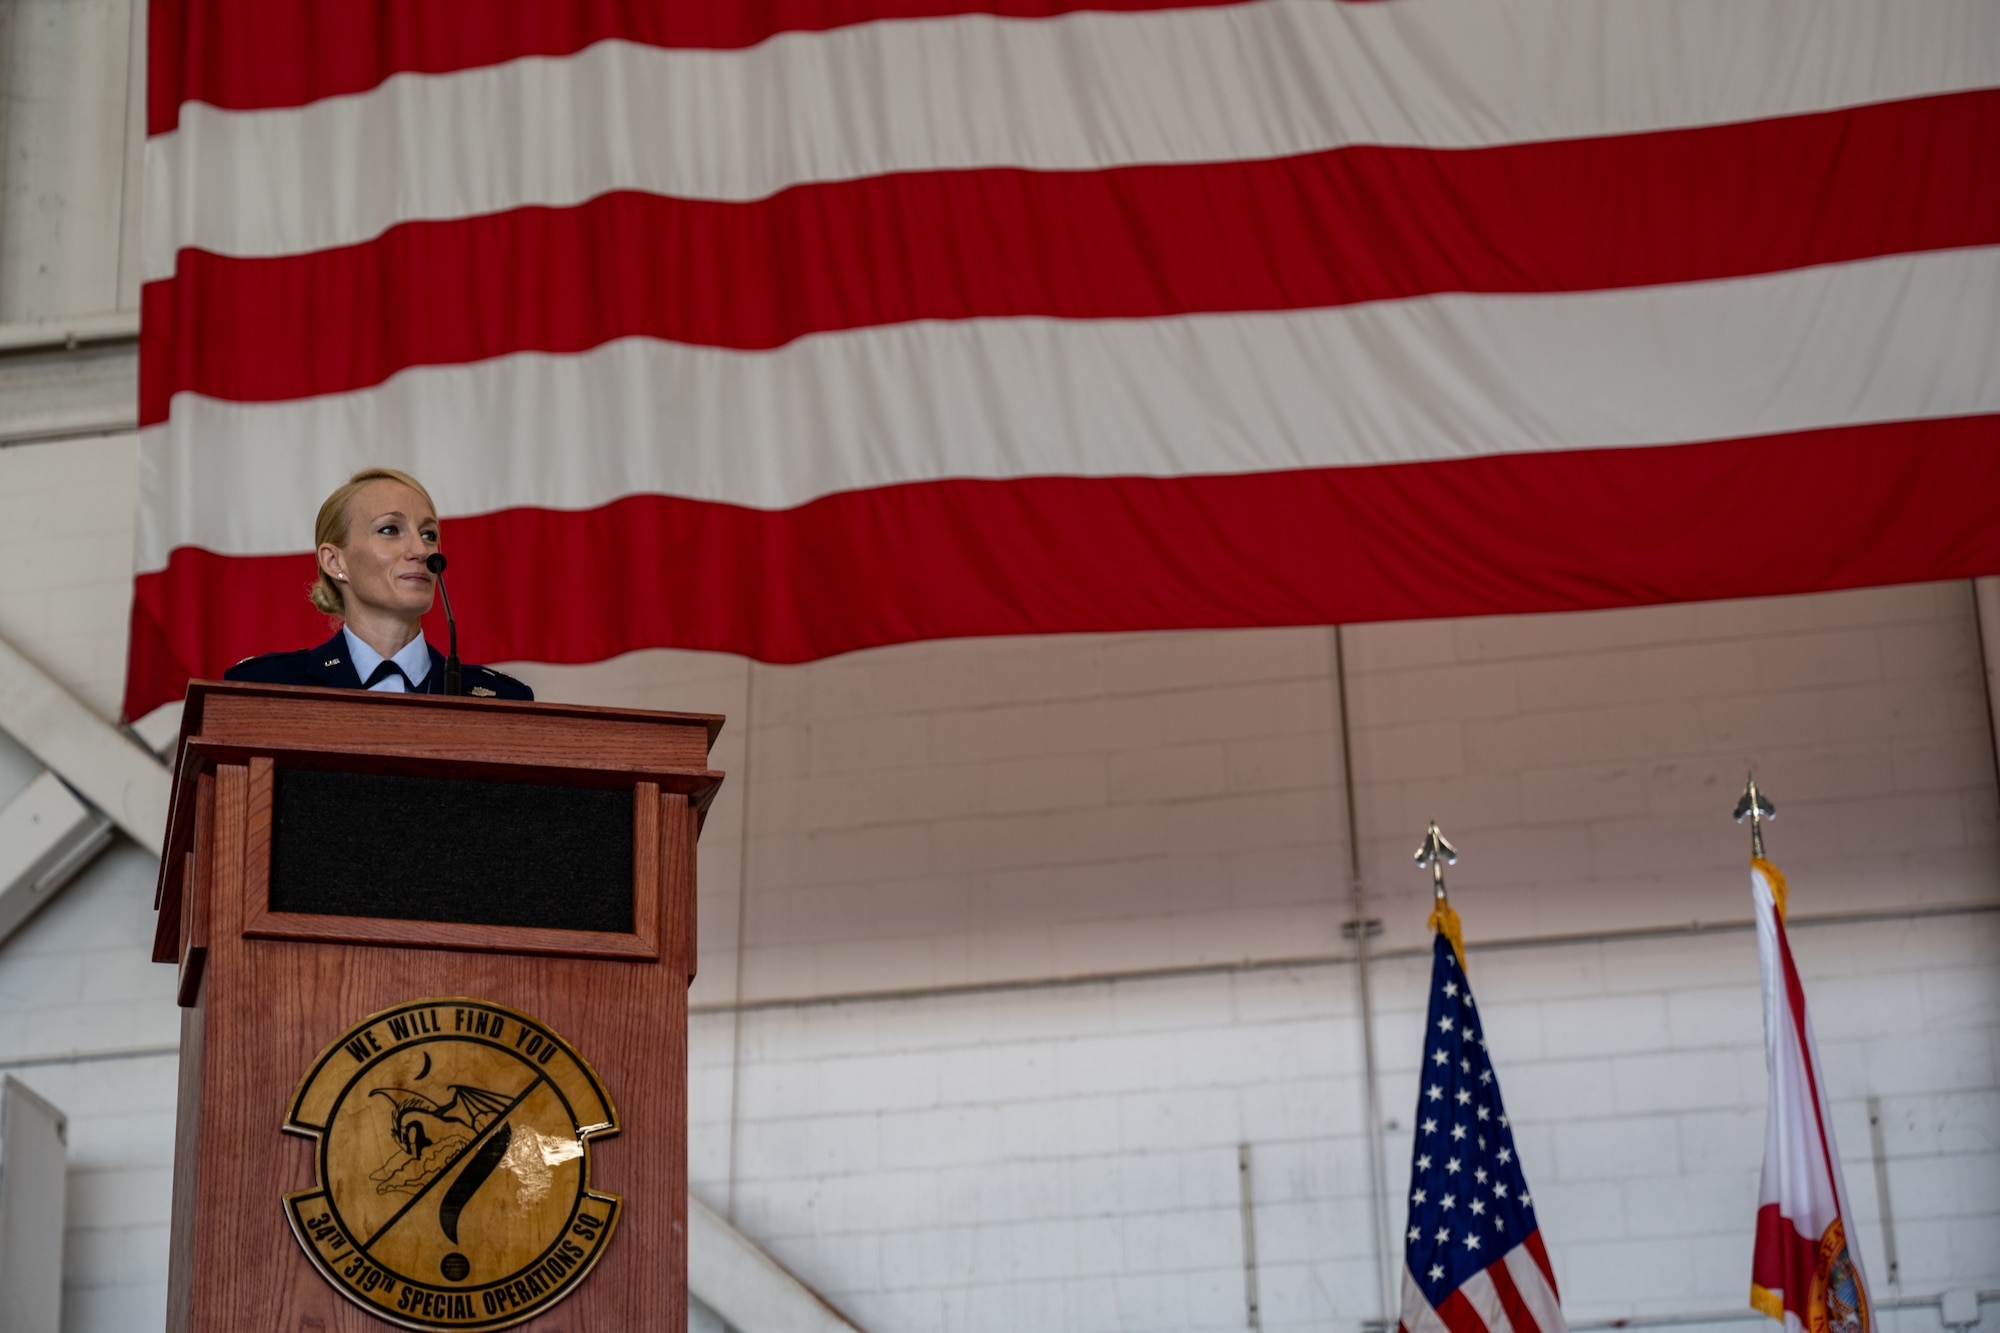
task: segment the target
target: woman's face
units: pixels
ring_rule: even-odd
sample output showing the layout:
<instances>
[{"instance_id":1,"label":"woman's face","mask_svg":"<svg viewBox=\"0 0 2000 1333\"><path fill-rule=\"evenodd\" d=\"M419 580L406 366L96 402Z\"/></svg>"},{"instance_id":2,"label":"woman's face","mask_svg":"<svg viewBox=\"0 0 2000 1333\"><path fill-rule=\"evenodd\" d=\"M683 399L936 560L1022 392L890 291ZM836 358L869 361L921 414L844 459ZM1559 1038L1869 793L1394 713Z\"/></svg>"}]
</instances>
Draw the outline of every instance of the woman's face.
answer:
<instances>
[{"instance_id":1,"label":"woman's face","mask_svg":"<svg viewBox=\"0 0 2000 1333\"><path fill-rule=\"evenodd\" d=\"M426 558L438 549L438 521L419 493L401 483L383 478L365 484L349 501L346 545L323 544L319 549L319 562L341 589L350 615L359 607L412 622L430 609L434 595L434 577L425 566Z\"/></svg>"}]
</instances>

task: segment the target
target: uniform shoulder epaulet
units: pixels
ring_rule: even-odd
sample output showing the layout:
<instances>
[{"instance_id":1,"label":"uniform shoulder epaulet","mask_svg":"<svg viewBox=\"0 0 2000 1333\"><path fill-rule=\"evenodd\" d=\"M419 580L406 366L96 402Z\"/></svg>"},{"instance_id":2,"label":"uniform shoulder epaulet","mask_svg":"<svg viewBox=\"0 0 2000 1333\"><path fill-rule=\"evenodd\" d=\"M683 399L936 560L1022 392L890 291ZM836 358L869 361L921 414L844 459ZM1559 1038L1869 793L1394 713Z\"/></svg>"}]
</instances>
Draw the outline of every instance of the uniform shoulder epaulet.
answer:
<instances>
[{"instance_id":1,"label":"uniform shoulder epaulet","mask_svg":"<svg viewBox=\"0 0 2000 1333\"><path fill-rule=\"evenodd\" d=\"M240 666L253 662L272 660L284 658L301 657L314 650L306 647L305 649L287 650L251 655L239 660L235 665Z\"/></svg>"},{"instance_id":2,"label":"uniform shoulder epaulet","mask_svg":"<svg viewBox=\"0 0 2000 1333\"><path fill-rule=\"evenodd\" d=\"M467 664L462 669L465 694L470 696L487 698L498 697L531 700L533 696L532 688L516 678L488 667Z\"/></svg>"}]
</instances>

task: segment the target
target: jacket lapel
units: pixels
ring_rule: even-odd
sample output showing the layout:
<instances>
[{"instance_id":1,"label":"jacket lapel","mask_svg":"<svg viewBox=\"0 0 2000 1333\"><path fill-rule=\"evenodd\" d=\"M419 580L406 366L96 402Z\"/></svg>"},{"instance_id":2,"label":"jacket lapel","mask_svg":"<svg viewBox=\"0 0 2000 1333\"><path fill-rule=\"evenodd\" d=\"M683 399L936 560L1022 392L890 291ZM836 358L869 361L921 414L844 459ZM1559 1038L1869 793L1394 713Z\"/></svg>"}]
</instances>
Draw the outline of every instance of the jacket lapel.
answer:
<instances>
[{"instance_id":1,"label":"jacket lapel","mask_svg":"<svg viewBox=\"0 0 2000 1333\"><path fill-rule=\"evenodd\" d=\"M441 694L443 690L445 663L445 656L427 641L426 645L429 654L430 668L424 680L421 692L428 694Z\"/></svg>"},{"instance_id":2,"label":"jacket lapel","mask_svg":"<svg viewBox=\"0 0 2000 1333\"><path fill-rule=\"evenodd\" d=\"M309 653L304 671L315 683L331 687L357 689L362 688L362 682L348 652L344 633L337 630L330 639Z\"/></svg>"}]
</instances>

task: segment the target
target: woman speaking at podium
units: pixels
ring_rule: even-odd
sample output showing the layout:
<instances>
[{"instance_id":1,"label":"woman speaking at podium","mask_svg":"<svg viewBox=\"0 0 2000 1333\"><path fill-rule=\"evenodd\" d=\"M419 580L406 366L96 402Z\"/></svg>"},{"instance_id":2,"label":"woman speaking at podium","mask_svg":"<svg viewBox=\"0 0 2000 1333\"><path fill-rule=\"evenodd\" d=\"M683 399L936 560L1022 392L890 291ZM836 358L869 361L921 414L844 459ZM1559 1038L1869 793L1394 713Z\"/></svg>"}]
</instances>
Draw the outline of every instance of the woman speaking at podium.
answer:
<instances>
[{"instance_id":1,"label":"woman speaking at podium","mask_svg":"<svg viewBox=\"0 0 2000 1333\"><path fill-rule=\"evenodd\" d=\"M308 593L313 606L343 622L341 630L317 647L248 658L223 673L229 681L439 694L446 692L446 658L424 640L419 621L432 607L438 577L426 563L438 552L438 520L429 494L414 477L389 467L362 470L329 495L319 510L316 526L318 577ZM462 666L461 689L467 696L532 700L532 690L518 680L483 666Z\"/></svg>"}]
</instances>

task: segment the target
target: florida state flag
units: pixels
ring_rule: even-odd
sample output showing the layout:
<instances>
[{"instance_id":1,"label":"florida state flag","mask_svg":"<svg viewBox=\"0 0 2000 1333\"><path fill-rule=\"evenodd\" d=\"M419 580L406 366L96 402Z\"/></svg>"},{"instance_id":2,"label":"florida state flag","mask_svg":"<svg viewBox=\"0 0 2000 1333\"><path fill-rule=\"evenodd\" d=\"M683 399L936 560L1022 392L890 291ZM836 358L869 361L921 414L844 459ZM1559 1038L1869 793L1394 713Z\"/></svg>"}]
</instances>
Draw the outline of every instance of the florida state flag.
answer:
<instances>
[{"instance_id":1,"label":"florida state flag","mask_svg":"<svg viewBox=\"0 0 2000 1333\"><path fill-rule=\"evenodd\" d=\"M1847 1208L1832 1120L1802 988L1784 930L1786 883L1776 866L1760 857L1752 860L1752 884L1758 924L1770 1090L1765 1155L1752 1268L1751 1305L1798 1333L1868 1333L1873 1327L1863 1272L1846 1221Z\"/></svg>"}]
</instances>

